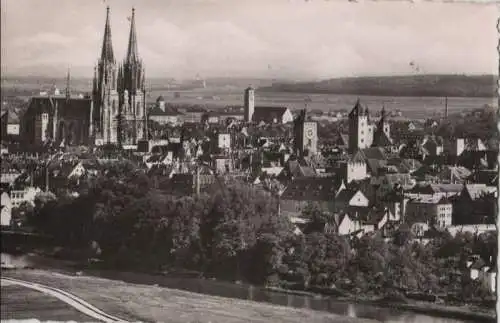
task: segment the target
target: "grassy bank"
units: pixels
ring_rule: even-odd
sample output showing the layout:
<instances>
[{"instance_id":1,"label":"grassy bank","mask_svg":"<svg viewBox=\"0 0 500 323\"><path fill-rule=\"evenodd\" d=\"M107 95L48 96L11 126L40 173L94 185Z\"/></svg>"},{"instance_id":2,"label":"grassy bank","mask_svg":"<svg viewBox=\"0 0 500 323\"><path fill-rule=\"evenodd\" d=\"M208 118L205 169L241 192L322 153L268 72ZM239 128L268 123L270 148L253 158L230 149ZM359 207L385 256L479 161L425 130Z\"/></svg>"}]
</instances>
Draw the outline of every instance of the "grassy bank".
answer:
<instances>
[{"instance_id":1,"label":"grassy bank","mask_svg":"<svg viewBox=\"0 0 500 323\"><path fill-rule=\"evenodd\" d=\"M93 277L64 275L41 270L15 270L3 274L8 277L23 279L60 288L74 294L104 311L130 321L195 322L294 322L328 322L335 323L374 322L370 320L345 317L322 312L272 305L242 300L210 296L148 285L133 284Z\"/></svg>"}]
</instances>

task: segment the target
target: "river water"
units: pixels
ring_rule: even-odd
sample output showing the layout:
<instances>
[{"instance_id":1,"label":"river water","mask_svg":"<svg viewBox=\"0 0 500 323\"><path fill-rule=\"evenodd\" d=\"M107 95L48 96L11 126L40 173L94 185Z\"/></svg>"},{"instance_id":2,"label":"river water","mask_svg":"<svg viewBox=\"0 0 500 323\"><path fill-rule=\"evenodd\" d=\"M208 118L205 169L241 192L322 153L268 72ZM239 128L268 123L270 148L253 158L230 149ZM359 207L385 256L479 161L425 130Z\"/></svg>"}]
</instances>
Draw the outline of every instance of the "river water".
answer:
<instances>
[{"instance_id":1,"label":"river water","mask_svg":"<svg viewBox=\"0 0 500 323\"><path fill-rule=\"evenodd\" d=\"M425 315L408 311L363 304L343 302L329 297L311 296L288 294L266 290L262 288L248 285L194 278L176 277L138 273L90 270L86 270L82 273L126 282L161 286L209 295L250 300L278 305L329 312L346 316L373 319L383 322L392 323L429 323L476 322L471 321ZM9 264L18 267L28 266L48 269L52 264L48 259L29 256L13 256L2 253L2 265ZM70 274L67 269L63 271Z\"/></svg>"}]
</instances>

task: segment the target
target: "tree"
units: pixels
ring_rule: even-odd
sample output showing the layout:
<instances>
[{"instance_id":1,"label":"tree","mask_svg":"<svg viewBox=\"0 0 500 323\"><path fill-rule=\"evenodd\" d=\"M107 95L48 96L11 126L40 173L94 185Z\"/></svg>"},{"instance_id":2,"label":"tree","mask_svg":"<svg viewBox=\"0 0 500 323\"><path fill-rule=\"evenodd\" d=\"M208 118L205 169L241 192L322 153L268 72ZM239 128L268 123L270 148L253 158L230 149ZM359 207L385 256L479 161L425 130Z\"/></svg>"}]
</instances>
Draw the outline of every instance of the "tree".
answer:
<instances>
[{"instance_id":1,"label":"tree","mask_svg":"<svg viewBox=\"0 0 500 323\"><path fill-rule=\"evenodd\" d=\"M249 279L255 283L275 283L276 279L271 278L278 275L280 266L281 267L284 250L282 242L276 235L269 233L260 235L253 249L253 254L252 271L248 273L249 275Z\"/></svg>"},{"instance_id":2,"label":"tree","mask_svg":"<svg viewBox=\"0 0 500 323\"><path fill-rule=\"evenodd\" d=\"M369 284L365 287L370 289L379 288L384 284L385 279L389 279L385 275L389 261L389 247L379 234L368 235L368 234L362 237L355 246L355 256L351 260L348 267L348 275L352 281L355 281L356 277L360 273L367 277L372 278L366 282Z\"/></svg>"},{"instance_id":3,"label":"tree","mask_svg":"<svg viewBox=\"0 0 500 323\"><path fill-rule=\"evenodd\" d=\"M12 208L12 219L11 223L17 227L22 227L29 224L29 223L33 221L34 213L34 208L32 204L26 201L22 203L16 208Z\"/></svg>"},{"instance_id":4,"label":"tree","mask_svg":"<svg viewBox=\"0 0 500 323\"><path fill-rule=\"evenodd\" d=\"M400 247L401 247L407 244L413 237L413 235L410 228L406 223L402 223L394 233L393 240L394 244Z\"/></svg>"},{"instance_id":5,"label":"tree","mask_svg":"<svg viewBox=\"0 0 500 323\"><path fill-rule=\"evenodd\" d=\"M308 205L303 209L302 214L303 217L309 220L309 222L306 228L306 232L325 232L325 224L330 224L334 222L331 218L331 215L327 213L320 209L318 205L313 203L308 203Z\"/></svg>"}]
</instances>

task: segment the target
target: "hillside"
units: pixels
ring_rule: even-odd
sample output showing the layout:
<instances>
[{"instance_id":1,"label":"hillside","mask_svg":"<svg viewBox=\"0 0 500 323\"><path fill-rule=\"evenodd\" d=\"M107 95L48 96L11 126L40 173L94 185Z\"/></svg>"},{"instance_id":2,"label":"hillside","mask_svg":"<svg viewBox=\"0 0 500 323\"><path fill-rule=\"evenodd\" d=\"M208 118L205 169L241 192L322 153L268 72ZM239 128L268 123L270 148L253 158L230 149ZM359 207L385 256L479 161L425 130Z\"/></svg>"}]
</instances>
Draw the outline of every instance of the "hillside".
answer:
<instances>
[{"instance_id":1,"label":"hillside","mask_svg":"<svg viewBox=\"0 0 500 323\"><path fill-rule=\"evenodd\" d=\"M326 80L317 82L287 83L275 83L271 86L258 88L259 91L283 92L312 93L346 94L357 95L390 96L438 96L461 97L494 97L496 94L496 84L499 77L492 75L471 76L461 75L422 75L420 76L405 76L371 77L343 78Z\"/></svg>"}]
</instances>

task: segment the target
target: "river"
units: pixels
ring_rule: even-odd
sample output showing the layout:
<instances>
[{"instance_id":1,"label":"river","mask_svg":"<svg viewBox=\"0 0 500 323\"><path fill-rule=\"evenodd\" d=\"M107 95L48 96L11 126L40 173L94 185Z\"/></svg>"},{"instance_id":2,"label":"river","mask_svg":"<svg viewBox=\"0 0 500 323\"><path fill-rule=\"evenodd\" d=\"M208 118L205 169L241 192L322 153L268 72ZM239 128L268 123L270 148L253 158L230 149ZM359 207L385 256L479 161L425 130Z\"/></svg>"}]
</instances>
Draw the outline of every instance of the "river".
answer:
<instances>
[{"instance_id":1,"label":"river","mask_svg":"<svg viewBox=\"0 0 500 323\"><path fill-rule=\"evenodd\" d=\"M298 308L303 308L334 313L351 317L367 318L389 323L427 323L476 322L471 321L420 314L409 311L371 305L338 301L331 297L309 296L288 294L266 290L262 288L249 285L194 278L176 277L136 273L92 270L84 270L83 274L138 284L156 285L164 287L183 290L209 295L250 300ZM2 265L9 263L17 267L26 266L47 269L53 266L54 262L45 258L30 256L12 256L2 253ZM76 270L70 270L66 267L62 271L60 267L57 271L75 275Z\"/></svg>"}]
</instances>

